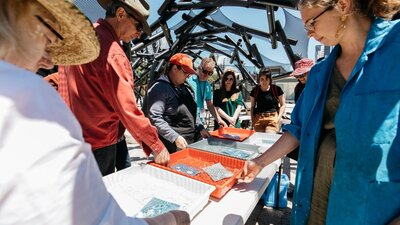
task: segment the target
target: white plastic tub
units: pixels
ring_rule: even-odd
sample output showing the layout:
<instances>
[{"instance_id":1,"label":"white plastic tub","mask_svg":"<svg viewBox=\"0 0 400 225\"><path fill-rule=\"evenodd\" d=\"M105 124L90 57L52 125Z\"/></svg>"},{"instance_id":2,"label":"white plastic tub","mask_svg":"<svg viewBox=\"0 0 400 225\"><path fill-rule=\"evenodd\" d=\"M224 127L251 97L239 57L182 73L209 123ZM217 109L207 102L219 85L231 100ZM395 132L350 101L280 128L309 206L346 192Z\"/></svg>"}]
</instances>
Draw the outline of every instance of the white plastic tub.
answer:
<instances>
[{"instance_id":1,"label":"white plastic tub","mask_svg":"<svg viewBox=\"0 0 400 225\"><path fill-rule=\"evenodd\" d=\"M146 204L153 197L161 199L180 205L180 210L185 210L190 214L190 218L193 219L197 213L199 213L208 202L209 195L214 191L215 187L171 172L147 165L135 165L131 167L113 174L108 175L103 178L105 184L108 190L113 196L127 215L130 216L135 216Z\"/></svg>"},{"instance_id":2,"label":"white plastic tub","mask_svg":"<svg viewBox=\"0 0 400 225\"><path fill-rule=\"evenodd\" d=\"M232 157L237 158L231 155L227 154L224 153L224 150L232 149L235 150L239 150L249 154L249 156L245 158L239 158L240 159L245 160L249 160L255 158L259 153L259 146L247 144L243 142L237 142L237 141L221 139L217 138L209 137L209 138L201 140L197 142L190 144L189 147L200 150L205 151L211 152Z\"/></svg>"},{"instance_id":3,"label":"white plastic tub","mask_svg":"<svg viewBox=\"0 0 400 225\"><path fill-rule=\"evenodd\" d=\"M255 133L241 143L253 145L260 146L259 150L260 150L259 154L264 152L269 148L280 138L282 134L268 133L258 132Z\"/></svg>"}]
</instances>

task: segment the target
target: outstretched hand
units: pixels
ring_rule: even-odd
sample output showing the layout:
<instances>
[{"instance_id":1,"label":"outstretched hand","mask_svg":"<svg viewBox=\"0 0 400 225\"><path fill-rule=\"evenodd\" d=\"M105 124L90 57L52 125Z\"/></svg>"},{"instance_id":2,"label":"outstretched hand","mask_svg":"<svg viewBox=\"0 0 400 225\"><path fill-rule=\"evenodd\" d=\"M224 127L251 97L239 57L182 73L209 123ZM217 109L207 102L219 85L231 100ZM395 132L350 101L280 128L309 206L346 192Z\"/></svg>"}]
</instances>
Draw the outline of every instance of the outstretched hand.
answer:
<instances>
[{"instance_id":1,"label":"outstretched hand","mask_svg":"<svg viewBox=\"0 0 400 225\"><path fill-rule=\"evenodd\" d=\"M202 129L200 132L200 134L203 138L207 138L211 136L207 129Z\"/></svg>"},{"instance_id":2,"label":"outstretched hand","mask_svg":"<svg viewBox=\"0 0 400 225\"><path fill-rule=\"evenodd\" d=\"M220 126L221 127L228 127L228 126L225 121L221 119L218 123Z\"/></svg>"},{"instance_id":3,"label":"outstretched hand","mask_svg":"<svg viewBox=\"0 0 400 225\"><path fill-rule=\"evenodd\" d=\"M170 159L170 155L167 149L165 147L165 149L161 151L161 152L157 154L158 153L153 153L155 154L154 159L155 163L165 166L168 166Z\"/></svg>"},{"instance_id":4,"label":"outstretched hand","mask_svg":"<svg viewBox=\"0 0 400 225\"><path fill-rule=\"evenodd\" d=\"M246 161L245 163L243 172L241 174L239 179L238 180L239 183L248 183L252 182L262 169L263 167L260 165L256 163L257 162L252 160L250 161Z\"/></svg>"},{"instance_id":5,"label":"outstretched hand","mask_svg":"<svg viewBox=\"0 0 400 225\"><path fill-rule=\"evenodd\" d=\"M182 149L187 148L188 144L184 137L180 136L178 136L175 141L176 146L180 149Z\"/></svg>"}]
</instances>

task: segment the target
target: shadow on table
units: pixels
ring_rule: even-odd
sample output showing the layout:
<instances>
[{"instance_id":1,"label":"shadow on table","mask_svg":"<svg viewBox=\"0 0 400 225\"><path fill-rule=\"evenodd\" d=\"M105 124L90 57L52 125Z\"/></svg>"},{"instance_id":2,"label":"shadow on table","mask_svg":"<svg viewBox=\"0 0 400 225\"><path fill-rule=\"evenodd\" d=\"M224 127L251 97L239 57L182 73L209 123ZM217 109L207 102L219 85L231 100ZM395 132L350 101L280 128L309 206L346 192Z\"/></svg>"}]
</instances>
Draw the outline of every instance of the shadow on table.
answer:
<instances>
[{"instance_id":1,"label":"shadow on table","mask_svg":"<svg viewBox=\"0 0 400 225\"><path fill-rule=\"evenodd\" d=\"M223 225L233 225L231 224L240 225L244 225L244 222L242 217L238 215L234 214L230 214L226 215L223 221Z\"/></svg>"},{"instance_id":2,"label":"shadow on table","mask_svg":"<svg viewBox=\"0 0 400 225\"><path fill-rule=\"evenodd\" d=\"M271 178L264 178L266 179L256 177L251 183L241 183L237 184L232 188L235 190L241 192L254 191L258 192L260 187L264 186L262 185L257 185L255 184L262 183L268 183L269 185L270 179ZM262 193L261 194L262 196Z\"/></svg>"}]
</instances>

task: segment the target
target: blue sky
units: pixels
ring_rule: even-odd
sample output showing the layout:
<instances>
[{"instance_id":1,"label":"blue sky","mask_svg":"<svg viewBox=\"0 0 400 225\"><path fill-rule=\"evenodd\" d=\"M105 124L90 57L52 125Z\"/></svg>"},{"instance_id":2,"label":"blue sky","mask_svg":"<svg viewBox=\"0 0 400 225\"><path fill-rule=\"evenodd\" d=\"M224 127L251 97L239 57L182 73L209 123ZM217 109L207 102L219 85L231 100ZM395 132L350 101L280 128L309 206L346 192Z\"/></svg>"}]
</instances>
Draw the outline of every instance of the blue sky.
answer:
<instances>
[{"instance_id":1,"label":"blue sky","mask_svg":"<svg viewBox=\"0 0 400 225\"><path fill-rule=\"evenodd\" d=\"M249 9L242 7L221 7L221 11L231 20L239 24L249 26L259 30L268 32L268 28L266 14L264 10ZM267 40L254 37L251 41L251 43L256 43L260 53L268 57L273 60L283 63L289 63L285 52L278 41L278 48L274 50L271 48L271 44ZM94 22L100 17L104 17L104 12L95 0L76 0L75 4L84 11L87 16ZM157 11L164 1L162 0L149 0L151 14L150 12L149 22L150 24L156 20L159 16ZM183 11L178 13L168 21L169 28L181 21L183 13L189 13L189 11ZM280 21L283 27L285 24L285 20L282 9L279 9L275 14L276 19ZM309 54L310 59L314 57L314 47L316 43L312 38L310 41ZM287 10L292 14L299 18L300 18L299 12L294 10ZM236 41L239 37L233 34L228 35ZM195 11L197 14L199 11Z\"/></svg>"},{"instance_id":2,"label":"blue sky","mask_svg":"<svg viewBox=\"0 0 400 225\"><path fill-rule=\"evenodd\" d=\"M256 29L263 31L268 32L268 26L267 21L266 14L264 10L244 8L242 7L221 7L221 11L228 17L233 21L239 24L249 26ZM254 37L251 41L252 43L256 43L259 49L260 53L265 55L274 60L284 63L288 63L289 61L281 45L279 45L278 49L274 50L271 48L271 44L265 40L262 40ZM159 16L157 11L161 5L164 1L160 0L148 0L151 8L150 10L151 12L149 20L150 24L156 20ZM169 28L176 24L180 22L182 19L181 15L184 13L189 13L189 11L180 12L168 21ZM276 19L280 21L283 27L285 23L284 13L281 8L275 14ZM314 47L317 43L312 39L310 42L309 53L309 57L313 58L315 49ZM287 10L293 15L300 18L300 14L297 10ZM239 37L232 34L230 35L233 39L237 40ZM195 11L196 13L200 11Z\"/></svg>"}]
</instances>

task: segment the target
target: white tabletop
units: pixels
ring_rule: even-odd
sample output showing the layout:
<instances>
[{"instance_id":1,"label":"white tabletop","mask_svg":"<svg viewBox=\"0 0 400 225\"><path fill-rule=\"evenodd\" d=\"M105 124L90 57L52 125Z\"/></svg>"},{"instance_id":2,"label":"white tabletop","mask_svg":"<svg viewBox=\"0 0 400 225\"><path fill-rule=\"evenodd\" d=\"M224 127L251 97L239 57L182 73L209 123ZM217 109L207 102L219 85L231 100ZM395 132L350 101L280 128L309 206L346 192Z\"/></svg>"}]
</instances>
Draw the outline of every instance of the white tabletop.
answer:
<instances>
[{"instance_id":1,"label":"white tabletop","mask_svg":"<svg viewBox=\"0 0 400 225\"><path fill-rule=\"evenodd\" d=\"M192 225L244 225L264 192L270 181L276 172L279 166L281 161L277 160L262 170L252 183L244 184L237 184L221 199L211 199L204 209L192 220Z\"/></svg>"}]
</instances>

